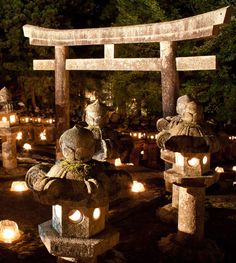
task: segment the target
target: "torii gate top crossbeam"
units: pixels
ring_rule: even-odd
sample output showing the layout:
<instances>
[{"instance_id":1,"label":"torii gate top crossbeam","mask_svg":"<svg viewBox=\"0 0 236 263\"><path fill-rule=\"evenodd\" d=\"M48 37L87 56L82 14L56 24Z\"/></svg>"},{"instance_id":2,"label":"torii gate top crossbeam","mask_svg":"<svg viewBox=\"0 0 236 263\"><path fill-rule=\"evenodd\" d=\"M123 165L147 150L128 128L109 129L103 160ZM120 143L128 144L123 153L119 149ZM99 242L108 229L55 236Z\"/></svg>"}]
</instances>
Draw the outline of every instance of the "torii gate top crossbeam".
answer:
<instances>
[{"instance_id":1,"label":"torii gate top crossbeam","mask_svg":"<svg viewBox=\"0 0 236 263\"><path fill-rule=\"evenodd\" d=\"M120 44L123 43L146 43L166 41L176 41L209 37L218 33L219 26L229 22L231 14L231 8L228 6L217 10L194 16L182 19L166 22L129 26L103 28L83 29L50 29L29 25L25 25L23 28L25 37L29 37L31 43L29 44L43 46L63 46L86 45Z\"/></svg>"}]
</instances>

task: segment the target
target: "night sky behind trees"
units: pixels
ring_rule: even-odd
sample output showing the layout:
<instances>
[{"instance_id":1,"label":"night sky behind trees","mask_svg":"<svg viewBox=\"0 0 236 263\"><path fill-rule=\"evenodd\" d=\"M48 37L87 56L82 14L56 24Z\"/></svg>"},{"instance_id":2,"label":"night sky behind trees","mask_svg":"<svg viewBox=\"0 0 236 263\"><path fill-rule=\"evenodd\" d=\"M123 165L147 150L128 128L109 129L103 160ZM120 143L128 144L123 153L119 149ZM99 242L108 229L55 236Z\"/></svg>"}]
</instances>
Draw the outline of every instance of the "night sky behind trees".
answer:
<instances>
[{"instance_id":1,"label":"night sky behind trees","mask_svg":"<svg viewBox=\"0 0 236 263\"><path fill-rule=\"evenodd\" d=\"M168 0L91 0L87 1L77 0L32 0L0 0L0 87L6 86L11 90L15 99L30 103L33 108L37 105L41 107L47 106L51 107L54 102L54 73L45 71L38 72L32 70L32 59L45 59L54 57L54 49L50 47L29 46L28 39L23 36L22 25L29 24L45 27L66 29L73 28L90 28L160 22L182 18L214 10L231 4L234 8L230 24L222 28L218 37L206 40L178 42L177 56L212 55L216 54L219 62L220 69L216 71L180 72L181 94L188 93L202 102L207 115L223 122L236 121L236 37L235 0L228 1L224 0ZM76 107L78 100L83 99L83 88L95 89L100 97L104 99L104 94L112 94L113 105L125 111L124 105L128 105L134 97L139 105L146 108L149 115L161 116L161 98L160 73L150 72L77 72L71 72L71 89L72 107ZM159 43L155 44L144 44L116 45L116 57L159 57ZM70 48L70 58L89 57L103 57L103 46L95 46L93 47L80 47Z\"/></svg>"}]
</instances>

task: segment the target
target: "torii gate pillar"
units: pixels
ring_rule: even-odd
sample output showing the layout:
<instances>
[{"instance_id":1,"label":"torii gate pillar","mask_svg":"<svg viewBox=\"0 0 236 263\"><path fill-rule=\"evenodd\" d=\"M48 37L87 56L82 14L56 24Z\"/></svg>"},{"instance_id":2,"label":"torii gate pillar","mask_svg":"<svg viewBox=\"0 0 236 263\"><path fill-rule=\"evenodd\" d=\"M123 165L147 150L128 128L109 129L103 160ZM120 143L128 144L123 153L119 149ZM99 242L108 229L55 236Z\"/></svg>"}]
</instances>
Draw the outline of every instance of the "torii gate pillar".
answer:
<instances>
[{"instance_id":1,"label":"torii gate pillar","mask_svg":"<svg viewBox=\"0 0 236 263\"><path fill-rule=\"evenodd\" d=\"M66 130L70 128L70 112L69 89L69 71L66 70L66 60L68 53L68 47L62 46L55 46L55 101L56 123L56 159L58 160L63 158L62 154L60 150L59 143L59 139L62 133Z\"/></svg>"},{"instance_id":2,"label":"torii gate pillar","mask_svg":"<svg viewBox=\"0 0 236 263\"><path fill-rule=\"evenodd\" d=\"M176 44L175 42L167 41L161 41L160 44L160 48L161 70L161 75L162 97L162 103L163 117L175 115L176 103L178 95L179 88L178 73L176 67Z\"/></svg>"}]
</instances>

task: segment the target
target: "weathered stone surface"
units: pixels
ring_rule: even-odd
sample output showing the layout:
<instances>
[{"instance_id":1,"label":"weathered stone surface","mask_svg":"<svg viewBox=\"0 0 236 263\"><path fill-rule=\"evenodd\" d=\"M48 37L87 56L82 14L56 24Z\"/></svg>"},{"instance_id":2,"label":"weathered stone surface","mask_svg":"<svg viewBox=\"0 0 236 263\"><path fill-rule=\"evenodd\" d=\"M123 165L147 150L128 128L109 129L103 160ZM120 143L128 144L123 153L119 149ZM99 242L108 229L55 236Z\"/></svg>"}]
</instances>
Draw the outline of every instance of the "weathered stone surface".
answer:
<instances>
[{"instance_id":1,"label":"weathered stone surface","mask_svg":"<svg viewBox=\"0 0 236 263\"><path fill-rule=\"evenodd\" d=\"M30 38L30 43L37 45L46 45L50 46L63 45L87 45L129 43L148 42L171 41L176 41L186 39L190 39L206 37L216 34L219 26L229 21L230 17L230 7L225 7L220 9L196 16L168 22L141 25L118 27L105 28L83 29L78 29L58 30L42 28L34 26L26 25L23 28L25 36Z\"/></svg>"},{"instance_id":2,"label":"weathered stone surface","mask_svg":"<svg viewBox=\"0 0 236 263\"><path fill-rule=\"evenodd\" d=\"M93 70L116 71L120 70L125 71L161 71L161 58L105 58L103 59L66 59L66 70ZM184 57L179 57L175 58L176 68L177 71L184 71L207 70L213 70L217 69L216 56L210 56ZM48 60L33 60L33 70L55 70L55 60Z\"/></svg>"},{"instance_id":3,"label":"weathered stone surface","mask_svg":"<svg viewBox=\"0 0 236 263\"><path fill-rule=\"evenodd\" d=\"M56 156L57 160L61 159L62 157L62 153L59 146L59 139L63 132L69 128L70 123L70 115L69 117L70 112L69 89L69 73L70 72L66 71L65 65L65 61L68 54L68 48L63 46L55 46L55 100L56 134Z\"/></svg>"},{"instance_id":4,"label":"weathered stone surface","mask_svg":"<svg viewBox=\"0 0 236 263\"><path fill-rule=\"evenodd\" d=\"M104 207L91 207L93 208L82 206L74 201L69 205L64 202L62 205L53 206L52 211L53 211L52 216L52 227L58 232L61 237L82 238L89 238L102 231L105 227L105 221L108 209L108 206ZM73 221L68 217L76 211L80 211L78 212L81 213L81 219L77 222ZM100 214L99 218L95 219L93 214L96 209L100 209ZM59 209L59 213L57 209Z\"/></svg>"},{"instance_id":5,"label":"weathered stone surface","mask_svg":"<svg viewBox=\"0 0 236 263\"><path fill-rule=\"evenodd\" d=\"M62 257L83 258L92 258L102 254L113 247L118 243L119 239L119 233L111 229L110 228L93 237L88 239L84 238L78 239L80 238L70 238L60 237L58 233L52 228L51 224L51 220L39 225L39 231L40 237L46 247L50 253L56 256Z\"/></svg>"},{"instance_id":6,"label":"weathered stone surface","mask_svg":"<svg viewBox=\"0 0 236 263\"><path fill-rule=\"evenodd\" d=\"M2 147L2 151L3 167L7 169L15 169L17 166L17 162L16 145L16 136L14 133L6 136L5 137L3 140Z\"/></svg>"}]
</instances>

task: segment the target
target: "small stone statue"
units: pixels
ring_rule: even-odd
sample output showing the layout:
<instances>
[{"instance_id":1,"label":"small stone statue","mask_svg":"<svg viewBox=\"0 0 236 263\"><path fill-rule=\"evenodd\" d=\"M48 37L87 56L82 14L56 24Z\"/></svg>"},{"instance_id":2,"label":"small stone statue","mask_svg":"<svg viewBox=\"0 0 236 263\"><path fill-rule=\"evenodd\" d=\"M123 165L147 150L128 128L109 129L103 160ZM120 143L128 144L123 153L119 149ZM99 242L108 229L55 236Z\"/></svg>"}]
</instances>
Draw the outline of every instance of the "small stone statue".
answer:
<instances>
[{"instance_id":1,"label":"small stone statue","mask_svg":"<svg viewBox=\"0 0 236 263\"><path fill-rule=\"evenodd\" d=\"M85 120L88 125L88 129L92 131L94 135L96 143L95 144L95 153L93 159L100 161L105 161L110 159L121 158L122 162L129 158L129 155L133 147L132 138L122 135L108 126L109 118L108 110L107 106L103 104L96 100L96 101L88 105L85 110Z\"/></svg>"},{"instance_id":2,"label":"small stone statue","mask_svg":"<svg viewBox=\"0 0 236 263\"><path fill-rule=\"evenodd\" d=\"M54 204L58 203L58 200L86 200L94 203L97 199L101 203L102 198L106 203L109 195L112 198L129 190L131 186L132 182L131 176L127 172L120 170L116 170L115 167L105 162L99 162L92 159L95 148L95 140L92 132L84 127L74 126L74 127L64 132L61 136L59 141L62 152L65 159L59 161L50 168L48 165L40 164L32 167L26 174L26 181L28 186L33 192L37 200L43 203L50 204Z\"/></svg>"},{"instance_id":3,"label":"small stone statue","mask_svg":"<svg viewBox=\"0 0 236 263\"><path fill-rule=\"evenodd\" d=\"M3 112L8 113L13 111L12 98L12 96L8 89L5 87L3 87L0 91L0 112Z\"/></svg>"},{"instance_id":4,"label":"small stone statue","mask_svg":"<svg viewBox=\"0 0 236 263\"><path fill-rule=\"evenodd\" d=\"M193 147L197 152L201 147L201 151L205 151L203 150L214 152L218 150L219 144L215 140L214 133L210 130L209 125L204 124L203 110L202 106L192 99L187 95L185 95L178 98L176 110L179 115L169 118L165 119L161 119L157 121L157 129L161 131L157 137L157 144L159 148L165 149L169 147L174 151L186 151L189 147ZM174 149L174 144L178 145L178 149ZM196 138L194 139L194 148L193 143L192 137ZM181 140L181 144L178 143L178 140ZM182 148L180 150L180 144Z\"/></svg>"}]
</instances>

